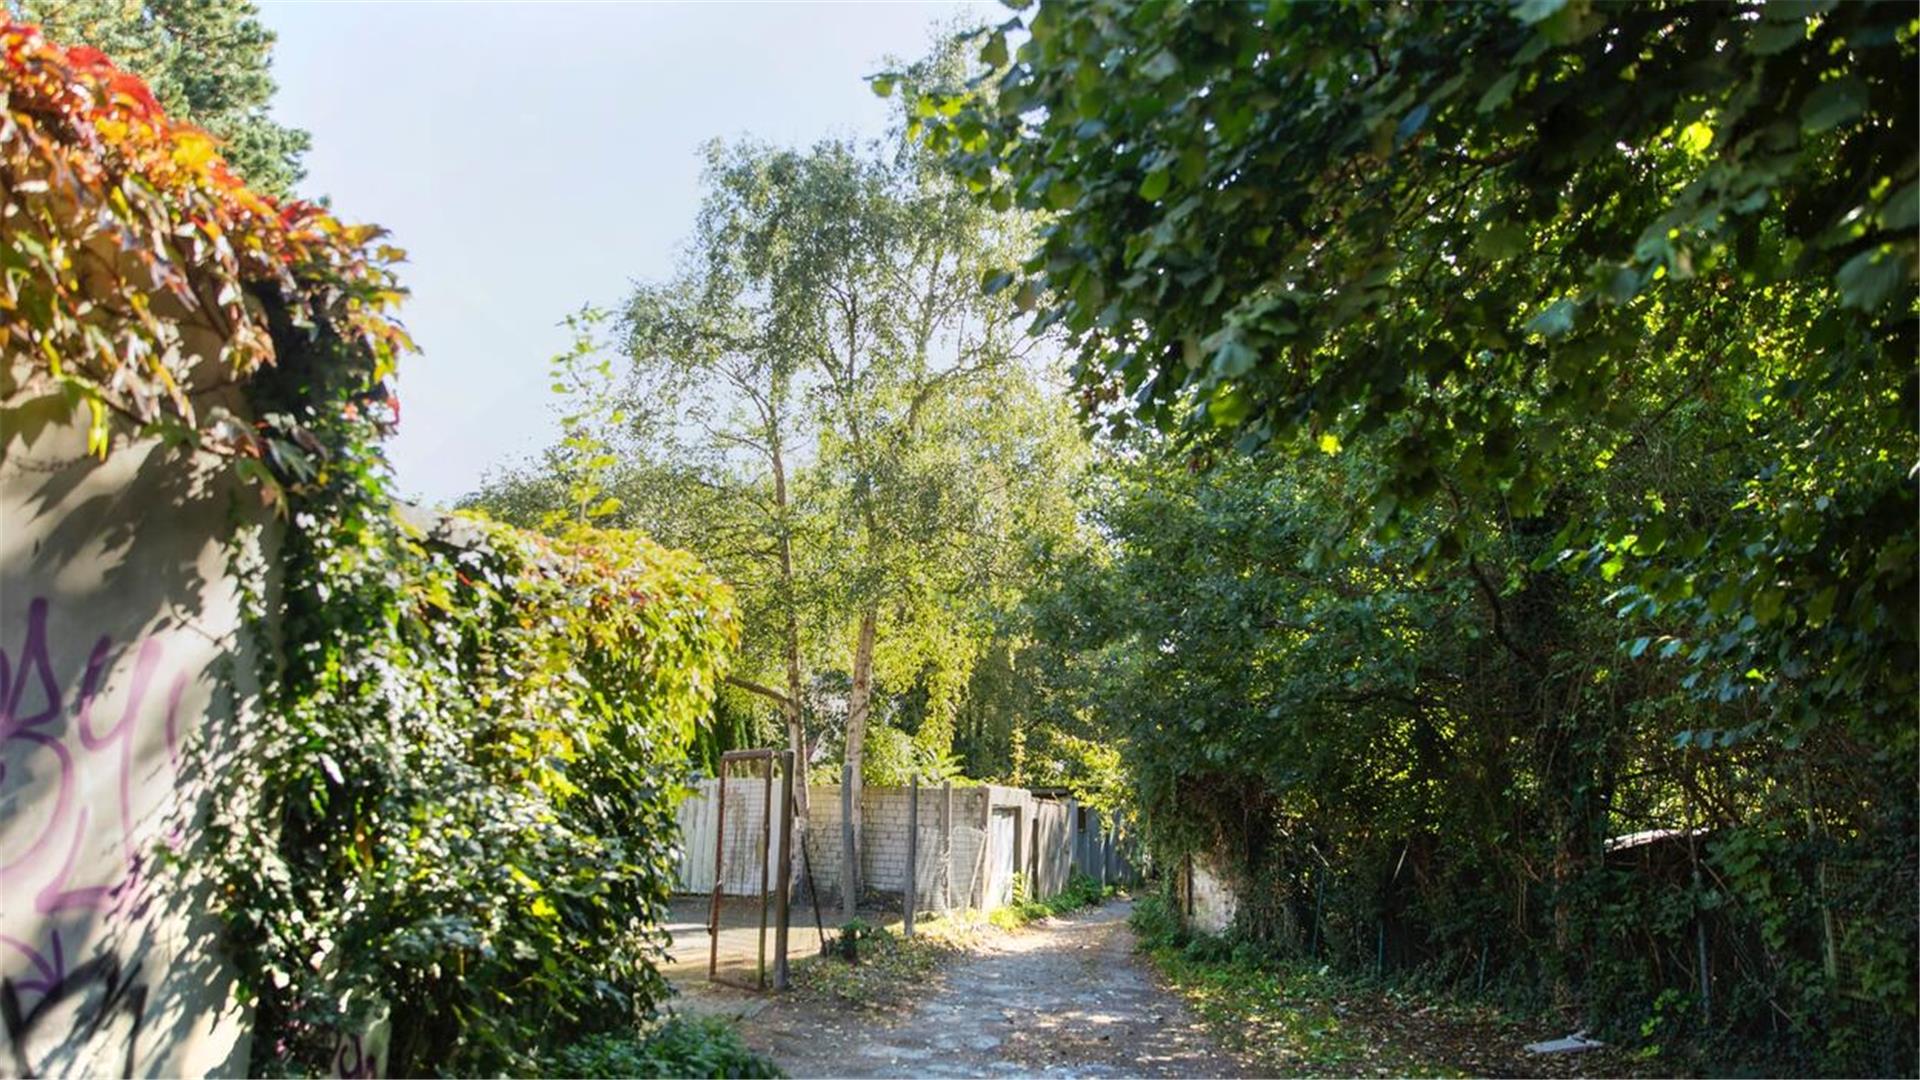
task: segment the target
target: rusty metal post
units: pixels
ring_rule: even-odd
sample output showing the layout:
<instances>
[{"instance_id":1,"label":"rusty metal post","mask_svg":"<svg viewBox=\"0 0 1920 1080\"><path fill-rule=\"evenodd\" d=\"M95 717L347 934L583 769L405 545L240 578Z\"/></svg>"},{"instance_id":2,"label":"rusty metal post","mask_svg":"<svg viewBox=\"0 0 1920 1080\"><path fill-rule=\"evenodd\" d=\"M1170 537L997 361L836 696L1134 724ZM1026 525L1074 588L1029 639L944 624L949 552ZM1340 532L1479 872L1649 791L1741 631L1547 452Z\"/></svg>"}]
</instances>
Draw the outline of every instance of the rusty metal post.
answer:
<instances>
[{"instance_id":1,"label":"rusty metal post","mask_svg":"<svg viewBox=\"0 0 1920 1080\"><path fill-rule=\"evenodd\" d=\"M715 852L714 856L715 874L709 919L710 948L709 981L717 976L718 939L723 883L723 857L725 846L724 824L725 820L726 761L723 757L719 765L716 797Z\"/></svg>"},{"instance_id":2,"label":"rusty metal post","mask_svg":"<svg viewBox=\"0 0 1920 1080\"><path fill-rule=\"evenodd\" d=\"M764 777L763 818L758 860L760 871L760 931L758 939L756 986L764 990L767 981L766 940L768 930L771 843L774 758L770 752L763 761Z\"/></svg>"},{"instance_id":3,"label":"rusty metal post","mask_svg":"<svg viewBox=\"0 0 1920 1080\"><path fill-rule=\"evenodd\" d=\"M792 855L794 811L794 751L781 751L782 780L781 821L778 862L779 883L775 899L775 955L773 967L773 982L775 990L786 990L789 985L788 953L789 941L790 906L793 875Z\"/></svg>"},{"instance_id":4,"label":"rusty metal post","mask_svg":"<svg viewBox=\"0 0 1920 1080\"><path fill-rule=\"evenodd\" d=\"M906 879L903 891L903 932L906 937L914 936L915 911L917 907L917 879L919 778L916 772L911 776L908 797L908 818L906 842Z\"/></svg>"},{"instance_id":5,"label":"rusty metal post","mask_svg":"<svg viewBox=\"0 0 1920 1080\"><path fill-rule=\"evenodd\" d=\"M852 787L853 767L849 764L845 764L842 773L841 799L842 815L841 822L842 850L841 883L843 923L853 923L857 914L857 854L853 821Z\"/></svg>"}]
</instances>

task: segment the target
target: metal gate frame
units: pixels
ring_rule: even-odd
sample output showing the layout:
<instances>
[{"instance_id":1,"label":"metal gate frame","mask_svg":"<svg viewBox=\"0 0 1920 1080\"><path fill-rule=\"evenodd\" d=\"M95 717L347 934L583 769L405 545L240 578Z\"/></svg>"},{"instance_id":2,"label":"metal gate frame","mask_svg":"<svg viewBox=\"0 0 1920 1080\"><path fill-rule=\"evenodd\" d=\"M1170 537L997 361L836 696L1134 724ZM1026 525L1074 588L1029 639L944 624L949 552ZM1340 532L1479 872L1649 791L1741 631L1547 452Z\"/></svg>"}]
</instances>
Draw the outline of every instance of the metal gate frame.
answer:
<instances>
[{"instance_id":1,"label":"metal gate frame","mask_svg":"<svg viewBox=\"0 0 1920 1080\"><path fill-rule=\"evenodd\" d=\"M775 953L772 976L774 988L784 990L788 984L787 952L792 865L794 756L791 750L757 749L724 752L719 759L715 832L715 875L708 922L710 938L709 981L756 991L767 987L767 935L770 901L774 907ZM760 866L760 931L756 975L753 985L732 982L719 976L718 962L720 918L725 881L724 868L728 764L763 760L763 809L758 861ZM776 764L782 776L781 829L778 855L779 887L773 889L768 868L774 809L773 783Z\"/></svg>"}]
</instances>

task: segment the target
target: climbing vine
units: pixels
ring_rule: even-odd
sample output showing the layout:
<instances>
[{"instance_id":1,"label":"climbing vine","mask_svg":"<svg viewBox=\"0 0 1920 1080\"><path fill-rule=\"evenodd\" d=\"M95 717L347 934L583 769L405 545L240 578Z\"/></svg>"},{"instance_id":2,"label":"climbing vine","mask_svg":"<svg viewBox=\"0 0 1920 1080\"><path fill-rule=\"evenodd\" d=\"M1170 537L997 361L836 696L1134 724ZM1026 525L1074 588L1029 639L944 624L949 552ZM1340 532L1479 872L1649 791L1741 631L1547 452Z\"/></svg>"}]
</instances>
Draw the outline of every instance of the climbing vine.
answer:
<instances>
[{"instance_id":1,"label":"climbing vine","mask_svg":"<svg viewBox=\"0 0 1920 1080\"><path fill-rule=\"evenodd\" d=\"M226 455L272 499L278 497L282 473L304 478L316 448L309 432L251 425L239 419L226 389L274 362L276 345L267 328L266 307L276 301L295 325L323 329L351 343L363 394L384 399L383 383L413 343L391 315L404 295L391 268L404 254L383 242L377 226L345 224L313 202L272 199L252 192L227 168L212 137L192 126L168 121L142 80L119 70L97 49L50 44L33 26L0 21L0 187L7 240L0 257L0 350L34 360L23 386L9 386L0 421L28 439L84 410L90 452L104 457L117 419L123 432L161 436L173 444Z\"/></svg>"},{"instance_id":2,"label":"climbing vine","mask_svg":"<svg viewBox=\"0 0 1920 1080\"><path fill-rule=\"evenodd\" d=\"M414 511L394 499L379 442L399 419L387 381L411 343L392 314L403 296L379 228L345 225L317 205L258 196L232 176L209 135L166 119L146 87L90 48L61 49L30 26L0 22L0 171L7 239L0 256L0 343L12 363L0 423L30 445L49 428L83 425L90 454L158 437L182 470L212 463L236 472L275 514L236 505L230 562L260 688L234 744L197 748L214 776L196 861L228 930L226 956L254 1009L253 1072L326 1072L343 1041L394 1017L387 1069L396 1073L542 1071L573 1038L633 1027L666 992L655 966L674 863L673 804L738 634L729 591L688 557L630 533L575 525L548 539L484 520Z\"/></svg>"}]
</instances>

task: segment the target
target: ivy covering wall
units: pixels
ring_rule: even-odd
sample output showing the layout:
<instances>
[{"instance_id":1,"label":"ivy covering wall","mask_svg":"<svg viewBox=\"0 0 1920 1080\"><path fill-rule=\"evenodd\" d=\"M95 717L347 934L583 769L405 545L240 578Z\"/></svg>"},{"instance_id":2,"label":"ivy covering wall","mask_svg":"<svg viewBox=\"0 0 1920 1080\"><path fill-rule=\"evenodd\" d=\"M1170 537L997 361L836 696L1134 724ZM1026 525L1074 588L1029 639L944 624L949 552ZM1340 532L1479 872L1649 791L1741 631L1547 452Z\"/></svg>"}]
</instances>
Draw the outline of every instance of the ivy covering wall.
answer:
<instances>
[{"instance_id":1,"label":"ivy covering wall","mask_svg":"<svg viewBox=\"0 0 1920 1080\"><path fill-rule=\"evenodd\" d=\"M411 343L392 315L403 295L391 267L403 257L374 227L346 225L315 204L259 196L229 172L212 137L166 118L145 85L90 48L60 49L28 25L0 22L0 186L7 240L0 252L0 343L10 363L0 421L30 444L48 428L83 424L89 452L104 457L138 440L163 439L178 465L223 461L273 513L235 511L229 570L245 595L264 698L247 709L240 760L211 787L202 846L188 855L211 880L241 992L256 1004L253 1071L327 1071L340 1044L385 1012L397 1018L387 1069L402 1075L540 1070L567 1040L600 1030L631 1029L666 991L653 965L672 872L673 803L737 634L730 593L690 558L627 532L579 527L550 540L482 520L413 513L394 500L379 443L399 419L388 381Z\"/></svg>"}]
</instances>

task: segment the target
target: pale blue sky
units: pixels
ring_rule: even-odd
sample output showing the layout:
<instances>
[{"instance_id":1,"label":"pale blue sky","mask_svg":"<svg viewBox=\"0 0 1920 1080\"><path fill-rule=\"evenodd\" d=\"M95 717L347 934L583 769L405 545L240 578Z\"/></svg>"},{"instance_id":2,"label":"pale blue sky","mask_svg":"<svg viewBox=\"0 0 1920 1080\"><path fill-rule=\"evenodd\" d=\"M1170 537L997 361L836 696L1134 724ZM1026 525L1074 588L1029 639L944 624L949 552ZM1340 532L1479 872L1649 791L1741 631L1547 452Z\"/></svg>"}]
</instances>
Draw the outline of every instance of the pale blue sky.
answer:
<instances>
[{"instance_id":1,"label":"pale blue sky","mask_svg":"<svg viewBox=\"0 0 1920 1080\"><path fill-rule=\"evenodd\" d=\"M585 302L617 304L631 281L669 275L698 206L699 146L709 138L746 136L803 145L828 135L878 135L888 113L862 80L886 56L924 53L934 28L959 14L998 19L1005 11L993 4L902 3L462 4L261 3L263 20L276 32L277 117L313 134L302 195L329 195L342 218L385 224L411 257L401 274L412 292L403 317L424 353L402 366L402 428L389 447L402 493L440 502L472 489L488 469L525 458L550 442L556 429L546 359L566 342L558 321Z\"/></svg>"}]
</instances>

